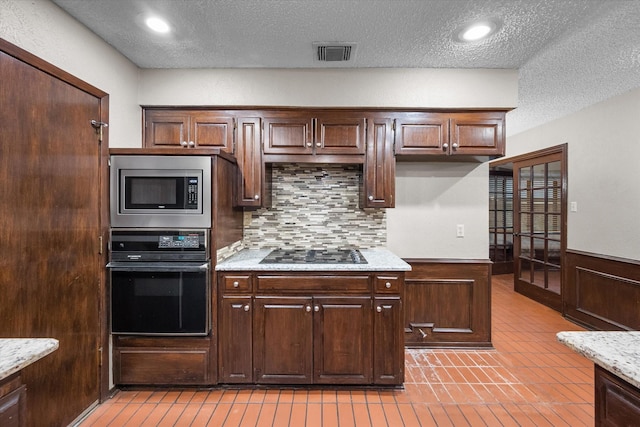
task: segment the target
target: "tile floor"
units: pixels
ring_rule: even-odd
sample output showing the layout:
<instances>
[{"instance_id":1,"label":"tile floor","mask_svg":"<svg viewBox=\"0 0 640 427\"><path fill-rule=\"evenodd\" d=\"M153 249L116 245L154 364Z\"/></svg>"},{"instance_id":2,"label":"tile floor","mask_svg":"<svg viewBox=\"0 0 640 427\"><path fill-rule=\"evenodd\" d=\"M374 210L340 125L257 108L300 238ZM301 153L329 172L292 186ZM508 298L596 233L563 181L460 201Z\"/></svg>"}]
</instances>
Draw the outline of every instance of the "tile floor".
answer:
<instances>
[{"instance_id":1,"label":"tile floor","mask_svg":"<svg viewBox=\"0 0 640 427\"><path fill-rule=\"evenodd\" d=\"M341 426L472 426L594 426L593 393L593 364L557 342L554 335L560 330L583 330L564 319L556 312L513 292L511 275L493 276L492 311L492 339L495 349L485 350L406 350L406 380L404 390L377 391L363 390L302 390L298 389L250 390L204 390L188 389L120 391L111 399L100 405L80 423L80 427L117 426L273 426Z\"/></svg>"}]
</instances>

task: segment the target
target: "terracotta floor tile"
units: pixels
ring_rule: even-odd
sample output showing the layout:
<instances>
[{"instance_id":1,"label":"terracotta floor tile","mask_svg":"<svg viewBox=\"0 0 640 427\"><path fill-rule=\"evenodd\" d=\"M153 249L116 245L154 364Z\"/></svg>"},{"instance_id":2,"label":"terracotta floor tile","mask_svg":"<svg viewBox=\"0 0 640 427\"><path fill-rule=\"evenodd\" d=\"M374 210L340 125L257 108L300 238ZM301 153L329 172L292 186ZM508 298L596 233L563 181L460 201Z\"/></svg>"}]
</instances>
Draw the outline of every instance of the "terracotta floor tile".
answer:
<instances>
[{"instance_id":1,"label":"terracotta floor tile","mask_svg":"<svg viewBox=\"0 0 640 427\"><path fill-rule=\"evenodd\" d=\"M302 403L306 404L308 399L308 390L301 389L299 390L295 390L294 393L293 399L293 403Z\"/></svg>"},{"instance_id":2,"label":"terracotta floor tile","mask_svg":"<svg viewBox=\"0 0 640 427\"><path fill-rule=\"evenodd\" d=\"M294 426L305 426L306 420L307 405L305 401L305 403L293 403L291 407L291 412L289 425L293 427ZM243 419L243 425L250 425L248 426L254 425L249 423L245 424Z\"/></svg>"},{"instance_id":3,"label":"terracotta floor tile","mask_svg":"<svg viewBox=\"0 0 640 427\"><path fill-rule=\"evenodd\" d=\"M430 405L429 409L437 426L440 427L455 427L447 412L444 406L453 406L451 405Z\"/></svg>"},{"instance_id":4,"label":"terracotta floor tile","mask_svg":"<svg viewBox=\"0 0 640 427\"><path fill-rule=\"evenodd\" d=\"M470 422L462 411L461 405L445 405L444 409L448 416L453 426L458 427L465 427L463 426L475 427L475 425Z\"/></svg>"},{"instance_id":5,"label":"terracotta floor tile","mask_svg":"<svg viewBox=\"0 0 640 427\"><path fill-rule=\"evenodd\" d=\"M258 419L256 423L256 427L272 427L276 410L277 404L273 403L265 403L261 405L261 410ZM211 426L223 426L220 424L211 424Z\"/></svg>"},{"instance_id":6,"label":"terracotta floor tile","mask_svg":"<svg viewBox=\"0 0 640 427\"><path fill-rule=\"evenodd\" d=\"M322 427L322 403L307 403L306 420L306 427Z\"/></svg>"},{"instance_id":7,"label":"terracotta floor tile","mask_svg":"<svg viewBox=\"0 0 640 427\"><path fill-rule=\"evenodd\" d=\"M394 403L383 403L382 407L388 426L402 426L403 422L402 418L400 414L398 406Z\"/></svg>"},{"instance_id":8,"label":"terracotta floor tile","mask_svg":"<svg viewBox=\"0 0 640 427\"><path fill-rule=\"evenodd\" d=\"M372 427L387 427L387 424L382 404L380 403L367 403L367 408Z\"/></svg>"},{"instance_id":9,"label":"terracotta floor tile","mask_svg":"<svg viewBox=\"0 0 640 427\"><path fill-rule=\"evenodd\" d=\"M345 402L340 402L337 404L338 414L338 425L341 427L351 427L355 426L355 422L352 404Z\"/></svg>"},{"instance_id":10,"label":"terracotta floor tile","mask_svg":"<svg viewBox=\"0 0 640 427\"><path fill-rule=\"evenodd\" d=\"M175 424L179 425L183 425L190 426L195 419L201 409L201 405L191 404L187 404L182 413Z\"/></svg>"},{"instance_id":11,"label":"terracotta floor tile","mask_svg":"<svg viewBox=\"0 0 640 427\"><path fill-rule=\"evenodd\" d=\"M323 390L322 393L322 403L336 403L337 401L337 394L335 390Z\"/></svg>"},{"instance_id":12,"label":"terracotta floor tile","mask_svg":"<svg viewBox=\"0 0 640 427\"><path fill-rule=\"evenodd\" d=\"M322 403L322 426L338 426L338 407L337 403Z\"/></svg>"},{"instance_id":13,"label":"terracotta floor tile","mask_svg":"<svg viewBox=\"0 0 640 427\"><path fill-rule=\"evenodd\" d=\"M194 427L200 427L207 426L211 417L213 414L217 405L208 403L203 403L200 407L197 414L193 420L192 425Z\"/></svg>"},{"instance_id":14,"label":"terracotta floor tile","mask_svg":"<svg viewBox=\"0 0 640 427\"><path fill-rule=\"evenodd\" d=\"M292 407L292 403L278 403L276 409L274 417L274 426L285 426L289 425Z\"/></svg>"},{"instance_id":15,"label":"terracotta floor tile","mask_svg":"<svg viewBox=\"0 0 640 427\"><path fill-rule=\"evenodd\" d=\"M234 403L247 403L251 400L252 390L238 390L234 400Z\"/></svg>"},{"instance_id":16,"label":"terracotta floor tile","mask_svg":"<svg viewBox=\"0 0 640 427\"><path fill-rule=\"evenodd\" d=\"M353 410L353 414L356 427L367 427L372 425L370 420L368 408L366 403L354 403L352 406Z\"/></svg>"},{"instance_id":17,"label":"terracotta floor tile","mask_svg":"<svg viewBox=\"0 0 640 427\"><path fill-rule=\"evenodd\" d=\"M232 404L226 403L218 403L213 413L210 418L209 423L211 425L218 425L222 426L224 423L231 409Z\"/></svg>"},{"instance_id":18,"label":"terracotta floor tile","mask_svg":"<svg viewBox=\"0 0 640 427\"><path fill-rule=\"evenodd\" d=\"M145 426L157 426L161 421L164 416L169 410L171 408L171 404L167 403L158 403L153 410L145 420L144 423Z\"/></svg>"},{"instance_id":19,"label":"terracotta floor tile","mask_svg":"<svg viewBox=\"0 0 640 427\"><path fill-rule=\"evenodd\" d=\"M408 427L420 427L421 424L412 404L399 403L397 406L399 412L402 419L402 423L401 426Z\"/></svg>"},{"instance_id":20,"label":"terracotta floor tile","mask_svg":"<svg viewBox=\"0 0 640 427\"><path fill-rule=\"evenodd\" d=\"M251 396L249 400L249 403L263 403L266 395L266 391L264 390L253 390Z\"/></svg>"},{"instance_id":21,"label":"terracotta floor tile","mask_svg":"<svg viewBox=\"0 0 640 427\"><path fill-rule=\"evenodd\" d=\"M184 411L186 406L187 405L183 404L176 403L171 406L162 419L158 424L158 427L170 427L174 426Z\"/></svg>"},{"instance_id":22,"label":"terracotta floor tile","mask_svg":"<svg viewBox=\"0 0 640 427\"><path fill-rule=\"evenodd\" d=\"M244 427L245 426L250 426L252 427L256 425L263 405L250 403L251 404L247 404L242 420L240 425ZM304 424L299 425L305 425Z\"/></svg>"},{"instance_id":23,"label":"terracotta floor tile","mask_svg":"<svg viewBox=\"0 0 640 427\"><path fill-rule=\"evenodd\" d=\"M294 398L294 391L285 389L280 391L279 400L278 398L278 403L292 403Z\"/></svg>"}]
</instances>

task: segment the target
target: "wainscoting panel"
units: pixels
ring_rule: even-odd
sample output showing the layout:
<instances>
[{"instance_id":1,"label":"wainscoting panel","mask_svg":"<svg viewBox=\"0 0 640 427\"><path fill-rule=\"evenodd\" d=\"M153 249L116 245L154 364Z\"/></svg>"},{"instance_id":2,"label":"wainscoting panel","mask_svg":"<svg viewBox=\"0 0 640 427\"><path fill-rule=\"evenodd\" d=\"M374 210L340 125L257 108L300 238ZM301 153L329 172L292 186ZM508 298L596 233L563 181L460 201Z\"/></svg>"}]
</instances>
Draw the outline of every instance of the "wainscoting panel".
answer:
<instances>
[{"instance_id":1,"label":"wainscoting panel","mask_svg":"<svg viewBox=\"0 0 640 427\"><path fill-rule=\"evenodd\" d=\"M566 254L566 273L565 288L563 292L563 314L569 319L577 322L588 328L598 330L640 330L640 262L631 260L609 257L588 253L568 250Z\"/></svg>"},{"instance_id":2,"label":"wainscoting panel","mask_svg":"<svg viewBox=\"0 0 640 427\"><path fill-rule=\"evenodd\" d=\"M491 347L490 306L490 290L491 262L482 260L432 259L405 259L412 267L412 271L405 274L405 343L407 347Z\"/></svg>"}]
</instances>

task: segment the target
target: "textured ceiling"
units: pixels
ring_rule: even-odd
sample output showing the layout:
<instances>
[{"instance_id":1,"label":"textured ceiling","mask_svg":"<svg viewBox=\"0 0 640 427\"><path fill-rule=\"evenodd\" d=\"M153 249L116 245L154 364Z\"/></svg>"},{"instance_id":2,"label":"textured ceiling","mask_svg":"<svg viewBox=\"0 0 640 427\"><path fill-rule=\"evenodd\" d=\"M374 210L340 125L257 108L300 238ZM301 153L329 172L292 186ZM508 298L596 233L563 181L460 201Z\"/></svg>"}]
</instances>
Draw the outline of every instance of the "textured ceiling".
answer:
<instances>
[{"instance_id":1,"label":"textured ceiling","mask_svg":"<svg viewBox=\"0 0 640 427\"><path fill-rule=\"evenodd\" d=\"M631 89L640 86L640 1L633 0L52 0L142 68L389 68L504 68L520 70L519 107L508 115L508 134L524 130ZM320 62L315 59L314 42L355 42L355 53L349 62ZM499 25L498 31L487 40L470 44L457 42L455 36L464 25L479 19L494 19ZM160 36L149 33L141 23L151 13L164 16L174 30L170 35Z\"/></svg>"}]
</instances>

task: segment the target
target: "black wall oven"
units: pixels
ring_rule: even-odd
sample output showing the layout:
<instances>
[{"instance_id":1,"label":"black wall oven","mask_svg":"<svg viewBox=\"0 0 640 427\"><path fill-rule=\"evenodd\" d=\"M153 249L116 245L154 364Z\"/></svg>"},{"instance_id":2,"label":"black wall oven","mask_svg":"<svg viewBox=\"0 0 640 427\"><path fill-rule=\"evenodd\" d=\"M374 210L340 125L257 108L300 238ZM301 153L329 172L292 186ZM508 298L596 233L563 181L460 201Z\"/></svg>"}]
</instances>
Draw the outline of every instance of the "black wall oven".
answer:
<instances>
[{"instance_id":1,"label":"black wall oven","mask_svg":"<svg viewBox=\"0 0 640 427\"><path fill-rule=\"evenodd\" d=\"M111 294L111 330L114 335L204 336L209 334L211 327L211 304L210 263L207 240L208 230L120 229L112 229L110 242L111 260L107 266L110 272Z\"/></svg>"}]
</instances>

